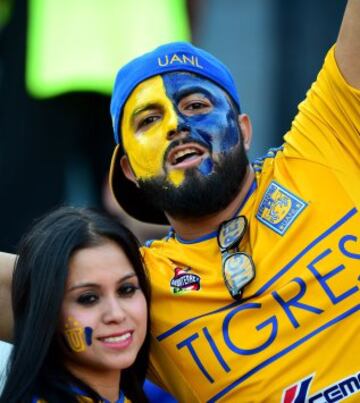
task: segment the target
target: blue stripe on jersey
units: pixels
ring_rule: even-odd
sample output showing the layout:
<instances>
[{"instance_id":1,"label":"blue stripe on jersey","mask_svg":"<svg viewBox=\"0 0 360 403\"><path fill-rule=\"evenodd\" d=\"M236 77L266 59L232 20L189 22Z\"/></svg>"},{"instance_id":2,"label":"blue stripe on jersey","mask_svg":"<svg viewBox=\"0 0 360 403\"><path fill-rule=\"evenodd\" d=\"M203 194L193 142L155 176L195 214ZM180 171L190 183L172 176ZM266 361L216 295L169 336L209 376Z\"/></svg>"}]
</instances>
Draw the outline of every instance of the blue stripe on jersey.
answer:
<instances>
[{"instance_id":1,"label":"blue stripe on jersey","mask_svg":"<svg viewBox=\"0 0 360 403\"><path fill-rule=\"evenodd\" d=\"M260 288L251 298L258 297L268 289L274 282L280 278L290 270L301 258L321 241L333 232L344 224L356 214L358 213L357 209L353 208L347 213L343 217L315 239L287 264L271 279ZM193 322L202 317L209 316L231 308L237 305L243 304L245 307L250 305L244 305L243 301L236 301L234 302L214 311L209 312L186 320L178 324L172 328L156 337L158 341L161 341L187 326L189 324Z\"/></svg>"},{"instance_id":2,"label":"blue stripe on jersey","mask_svg":"<svg viewBox=\"0 0 360 403\"><path fill-rule=\"evenodd\" d=\"M333 319L327 323L321 326L302 338L287 347L261 363L245 374L233 382L221 391L208 400L207 403L212 403L217 401L243 382L247 379L261 370L274 362L288 353L294 350L312 338L334 325L352 315L360 311L360 304L357 304L352 308Z\"/></svg>"},{"instance_id":3,"label":"blue stripe on jersey","mask_svg":"<svg viewBox=\"0 0 360 403\"><path fill-rule=\"evenodd\" d=\"M255 298L260 295L266 291L270 286L290 269L299 260L317 244L355 215L358 212L356 208L353 208L338 221L317 238L316 238L296 256L286 265L271 279L260 288L254 295Z\"/></svg>"}]
</instances>

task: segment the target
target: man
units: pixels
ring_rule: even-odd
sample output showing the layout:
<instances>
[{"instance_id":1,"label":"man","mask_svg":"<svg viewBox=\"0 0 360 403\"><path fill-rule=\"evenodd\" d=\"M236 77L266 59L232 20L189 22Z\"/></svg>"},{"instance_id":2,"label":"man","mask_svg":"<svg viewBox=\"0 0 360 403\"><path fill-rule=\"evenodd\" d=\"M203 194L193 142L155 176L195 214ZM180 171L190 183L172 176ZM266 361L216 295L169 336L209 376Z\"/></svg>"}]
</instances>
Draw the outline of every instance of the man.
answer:
<instances>
[{"instance_id":1,"label":"man","mask_svg":"<svg viewBox=\"0 0 360 403\"><path fill-rule=\"evenodd\" d=\"M144 259L149 268L152 287L152 350L150 375L182 402L261 402L303 402L358 401L360 397L360 316L360 292L358 284L360 276L359 214L360 200L360 91L360 45L360 0L349 0L336 46L330 50L323 67L284 140L284 144L250 166L246 156L251 140L251 124L248 116L240 112L240 104L231 75L223 64L202 50L180 43L165 45L131 62L119 71L114 89L111 107L116 142L110 177L114 196L128 213L143 221L171 224L172 229L165 239L154 241L143 248Z\"/></svg>"}]
</instances>

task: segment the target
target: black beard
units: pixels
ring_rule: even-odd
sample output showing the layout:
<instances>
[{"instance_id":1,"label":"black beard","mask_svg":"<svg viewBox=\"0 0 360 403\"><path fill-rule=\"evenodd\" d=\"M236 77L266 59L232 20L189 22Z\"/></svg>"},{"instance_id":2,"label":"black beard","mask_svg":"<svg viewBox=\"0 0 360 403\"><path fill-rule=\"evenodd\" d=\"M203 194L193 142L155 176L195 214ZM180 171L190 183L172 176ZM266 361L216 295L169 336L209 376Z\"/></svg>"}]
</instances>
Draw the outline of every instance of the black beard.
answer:
<instances>
[{"instance_id":1,"label":"black beard","mask_svg":"<svg viewBox=\"0 0 360 403\"><path fill-rule=\"evenodd\" d=\"M184 182L177 188L165 178L157 178L149 180L139 180L139 186L147 199L152 203L155 208L165 212L175 218L193 218L200 217L215 213L225 208L236 197L240 190L249 162L245 151L241 142L230 152L220 155L218 161L214 163L213 172L206 177L195 168L186 171Z\"/></svg>"}]
</instances>

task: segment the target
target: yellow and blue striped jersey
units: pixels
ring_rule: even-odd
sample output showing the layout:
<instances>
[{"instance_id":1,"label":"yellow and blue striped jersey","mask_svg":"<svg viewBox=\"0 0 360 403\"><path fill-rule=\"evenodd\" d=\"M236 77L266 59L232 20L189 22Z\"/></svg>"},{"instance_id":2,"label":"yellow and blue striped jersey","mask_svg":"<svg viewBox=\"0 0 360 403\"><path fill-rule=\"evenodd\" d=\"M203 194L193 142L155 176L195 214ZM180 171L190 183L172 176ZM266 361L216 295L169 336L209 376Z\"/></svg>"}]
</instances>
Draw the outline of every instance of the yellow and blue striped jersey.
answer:
<instances>
[{"instance_id":1,"label":"yellow and blue striped jersey","mask_svg":"<svg viewBox=\"0 0 360 403\"><path fill-rule=\"evenodd\" d=\"M255 181L238 213L247 217L248 229L239 248L252 256L256 269L256 277L244 290L242 301L232 299L224 283L221 266L221 256L215 233L189 243L173 235L142 248L145 261L149 269L152 287L152 332L151 377L182 402L280 402L287 403L340 401L359 402L360 396L360 173L360 92L347 84L338 69L332 47L327 56L323 67L303 102L289 132L285 135L283 147L269 151L265 157L254 162Z\"/></svg>"}]
</instances>

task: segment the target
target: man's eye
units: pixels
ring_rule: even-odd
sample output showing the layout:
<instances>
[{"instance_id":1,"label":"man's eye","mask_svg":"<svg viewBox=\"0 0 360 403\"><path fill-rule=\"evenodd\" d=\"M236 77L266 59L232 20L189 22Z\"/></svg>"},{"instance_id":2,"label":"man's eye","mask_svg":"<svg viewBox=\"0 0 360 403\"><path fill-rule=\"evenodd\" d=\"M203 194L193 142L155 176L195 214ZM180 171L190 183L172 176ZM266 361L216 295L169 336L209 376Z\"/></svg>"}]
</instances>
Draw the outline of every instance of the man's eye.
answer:
<instances>
[{"instance_id":1,"label":"man's eye","mask_svg":"<svg viewBox=\"0 0 360 403\"><path fill-rule=\"evenodd\" d=\"M149 116L141 120L138 125L138 129L142 129L145 128L153 123L159 119L159 116L155 115L151 115L153 116Z\"/></svg>"},{"instance_id":2,"label":"man's eye","mask_svg":"<svg viewBox=\"0 0 360 403\"><path fill-rule=\"evenodd\" d=\"M129 297L133 295L138 289L139 291L139 287L134 284L130 284L130 283L128 284L124 284L119 287L118 292L119 296L125 297Z\"/></svg>"},{"instance_id":3,"label":"man's eye","mask_svg":"<svg viewBox=\"0 0 360 403\"><path fill-rule=\"evenodd\" d=\"M193 102L186 106L187 111L188 110L196 110L200 109L205 108L208 106L202 102Z\"/></svg>"},{"instance_id":4,"label":"man's eye","mask_svg":"<svg viewBox=\"0 0 360 403\"><path fill-rule=\"evenodd\" d=\"M98 296L94 294L83 294L78 297L77 302L82 305L91 305L98 301Z\"/></svg>"},{"instance_id":5,"label":"man's eye","mask_svg":"<svg viewBox=\"0 0 360 403\"><path fill-rule=\"evenodd\" d=\"M184 104L180 106L184 114L189 116L199 114L204 114L209 112L212 106L211 103L206 100L189 100L186 102L184 102Z\"/></svg>"}]
</instances>

